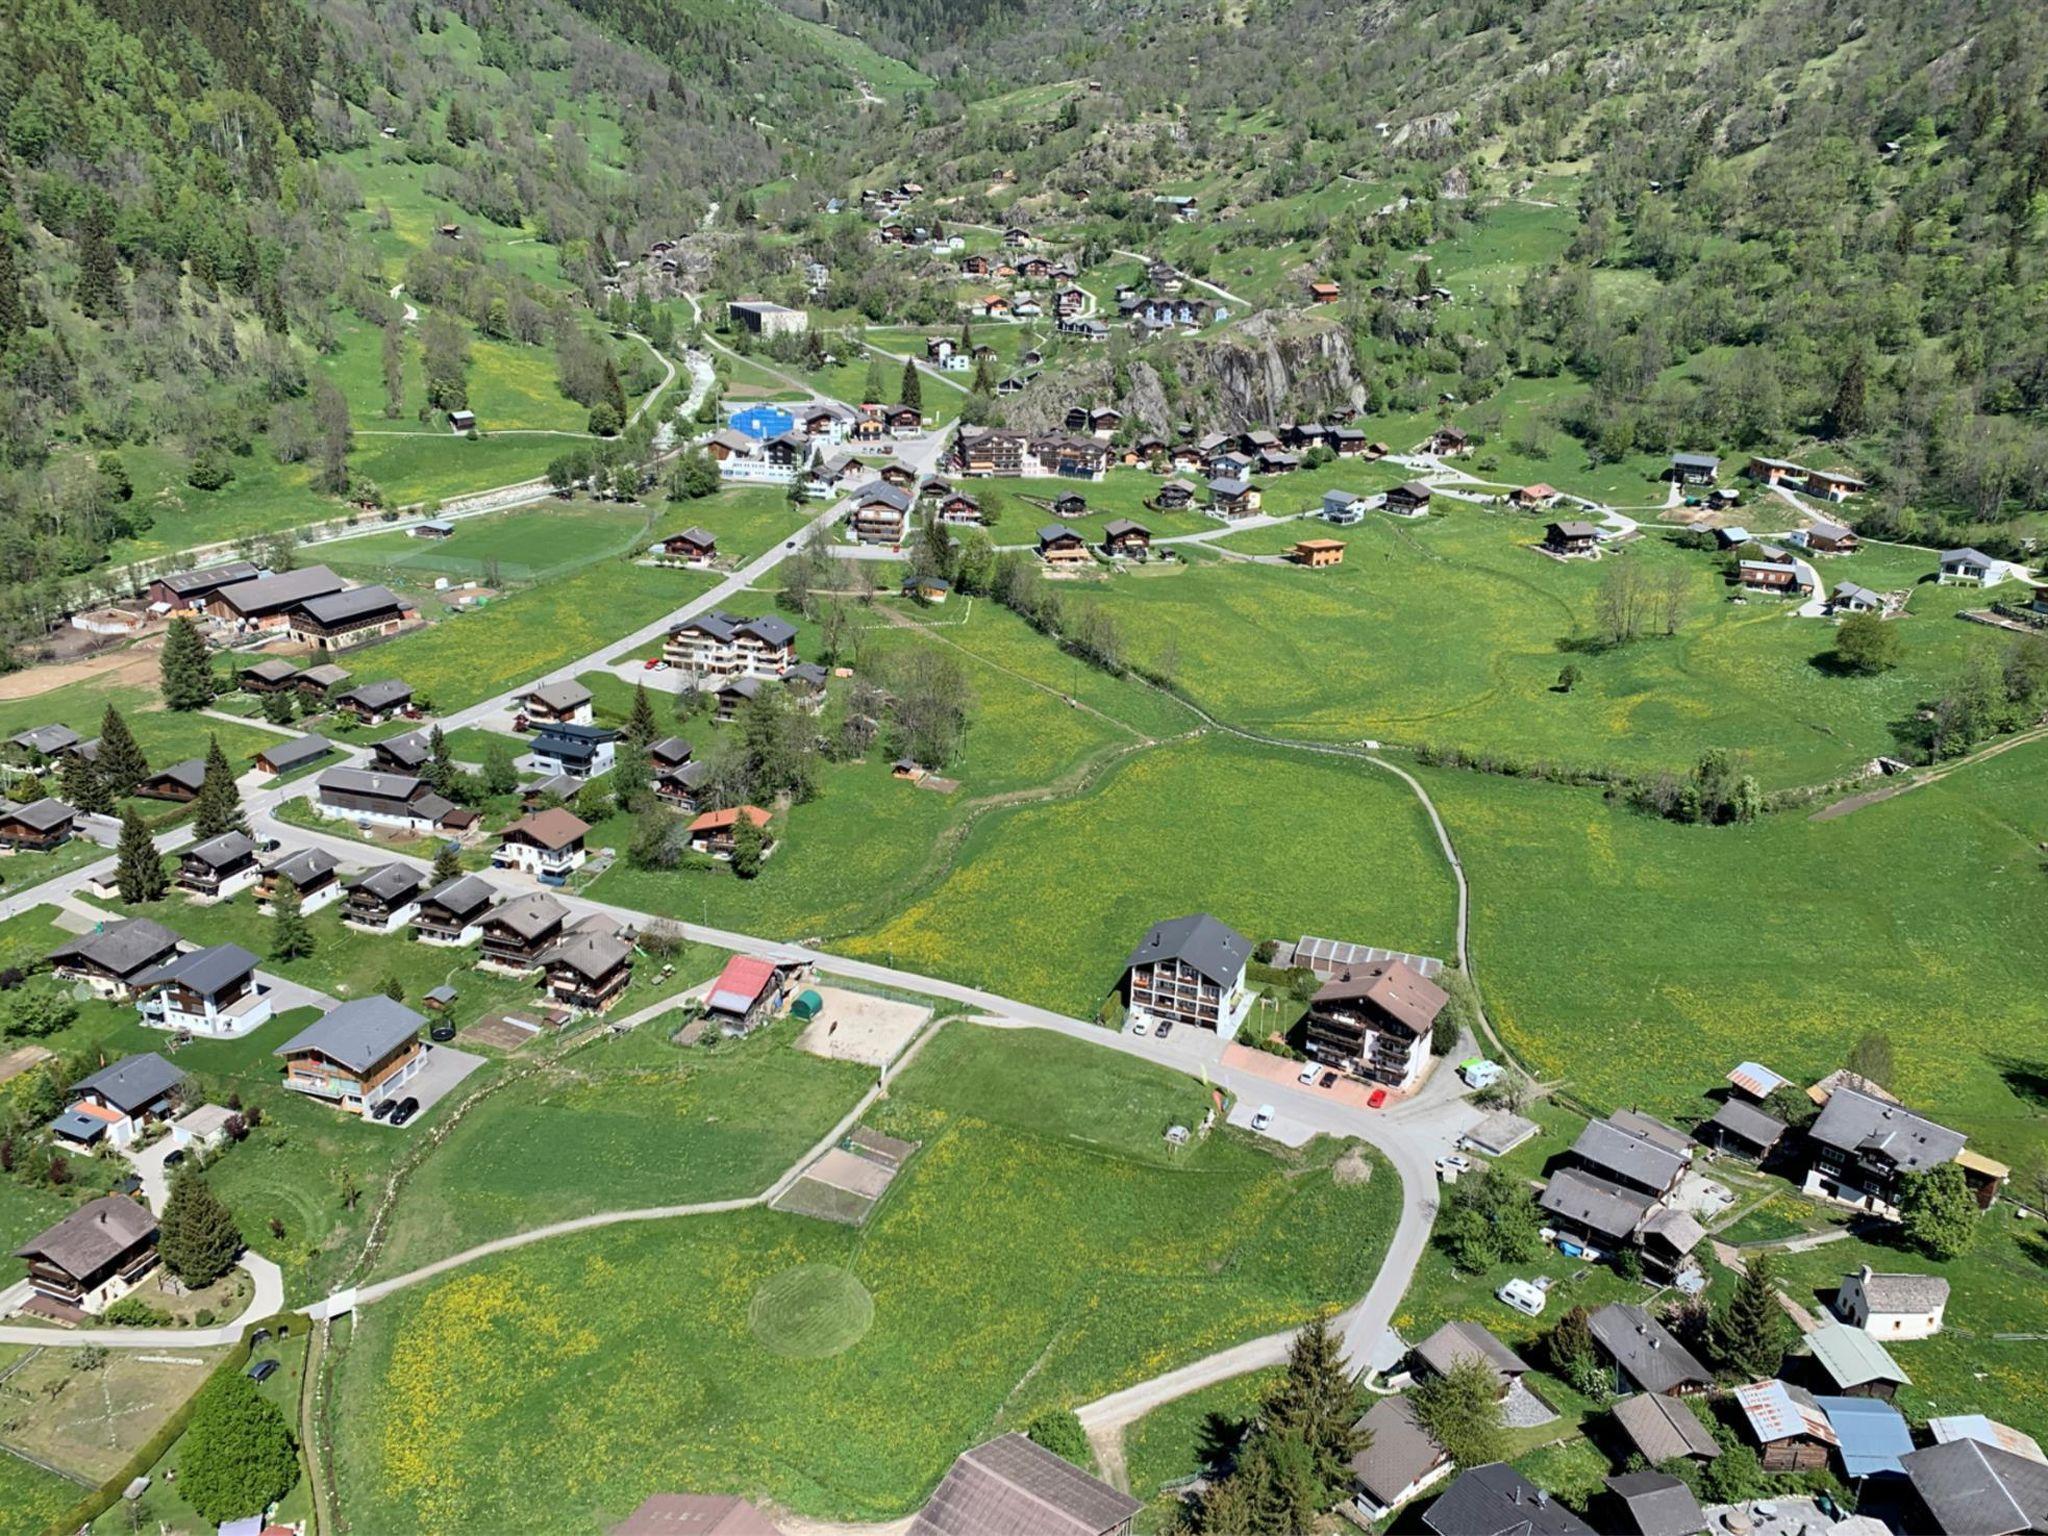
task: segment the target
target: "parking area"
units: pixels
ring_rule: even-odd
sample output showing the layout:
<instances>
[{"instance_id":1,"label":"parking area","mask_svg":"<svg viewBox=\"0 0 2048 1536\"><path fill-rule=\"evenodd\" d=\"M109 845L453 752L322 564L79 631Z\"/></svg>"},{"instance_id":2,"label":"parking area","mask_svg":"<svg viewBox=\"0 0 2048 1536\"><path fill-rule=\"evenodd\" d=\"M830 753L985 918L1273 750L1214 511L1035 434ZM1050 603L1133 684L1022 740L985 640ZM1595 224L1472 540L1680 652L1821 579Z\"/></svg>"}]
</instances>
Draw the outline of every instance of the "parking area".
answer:
<instances>
[{"instance_id":1,"label":"parking area","mask_svg":"<svg viewBox=\"0 0 2048 1536\"><path fill-rule=\"evenodd\" d=\"M1337 1073L1336 1083L1326 1088L1301 1084L1298 1079L1306 1064L1233 1043L1224 1049L1222 1059L1225 1066L1288 1088L1317 1093L1331 1102L1355 1109L1391 1109L1403 1102L1404 1096L1391 1089L1383 1090ZM1318 1085L1330 1074L1326 1069L1318 1069L1316 1079ZM1381 1103L1376 1106L1371 1103L1375 1091L1382 1093Z\"/></svg>"},{"instance_id":2,"label":"parking area","mask_svg":"<svg viewBox=\"0 0 2048 1536\"><path fill-rule=\"evenodd\" d=\"M422 1116L485 1062L485 1057L445 1045L425 1046L425 1062L396 1096L400 1099L409 1097L419 1100L419 1113L408 1121L409 1125L418 1125ZM390 1121L369 1119L367 1123L388 1125Z\"/></svg>"},{"instance_id":3,"label":"parking area","mask_svg":"<svg viewBox=\"0 0 2048 1536\"><path fill-rule=\"evenodd\" d=\"M1317 1132L1315 1128L1290 1116L1283 1105L1277 1105L1271 1123L1255 1132L1290 1147L1304 1146ZM1249 1097L1241 1097L1232 1104L1227 1117L1227 1124L1240 1129L1253 1130L1253 1121L1261 1106Z\"/></svg>"}]
</instances>

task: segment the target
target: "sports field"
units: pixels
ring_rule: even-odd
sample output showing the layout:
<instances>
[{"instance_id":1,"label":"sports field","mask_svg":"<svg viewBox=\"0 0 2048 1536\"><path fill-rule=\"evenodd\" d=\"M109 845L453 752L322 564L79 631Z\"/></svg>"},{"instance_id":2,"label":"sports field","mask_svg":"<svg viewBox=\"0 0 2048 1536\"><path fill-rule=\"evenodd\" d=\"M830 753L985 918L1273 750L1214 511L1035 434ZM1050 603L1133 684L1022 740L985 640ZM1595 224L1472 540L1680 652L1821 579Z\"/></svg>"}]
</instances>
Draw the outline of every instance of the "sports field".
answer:
<instances>
[{"instance_id":1,"label":"sports field","mask_svg":"<svg viewBox=\"0 0 2048 1536\"><path fill-rule=\"evenodd\" d=\"M628 552L647 529L651 515L647 509L589 502L547 503L536 507L455 522L453 533L436 539L401 532L380 533L323 547L322 561L355 580L399 581L418 588L443 575L458 581L525 583L556 577Z\"/></svg>"},{"instance_id":2,"label":"sports field","mask_svg":"<svg viewBox=\"0 0 2048 1536\"><path fill-rule=\"evenodd\" d=\"M1228 1132L1181 1154L1160 1139L1167 1124L1198 1122L1208 1099L1192 1080L1037 1032L989 1032L954 1024L924 1051L871 1123L924 1144L862 1232L765 1212L599 1231L549 1242L389 1299L361 1315L341 1366L336 1407L339 1475L359 1526L427 1531L600 1529L657 1489L718 1487L832 1518L894 1517L920 1503L962 1445L1236 1340L1295 1324L1318 1306L1355 1298L1373 1273L1394 1219L1399 1187L1382 1165L1365 1185L1336 1185L1327 1148L1292 1155ZM801 1276L812 1265L844 1272L873 1302L872 1324L838 1353L820 1354L858 1330L859 1294L836 1276ZM805 1341L804 1355L777 1351L755 1332L764 1317L778 1344Z\"/></svg>"}]
</instances>

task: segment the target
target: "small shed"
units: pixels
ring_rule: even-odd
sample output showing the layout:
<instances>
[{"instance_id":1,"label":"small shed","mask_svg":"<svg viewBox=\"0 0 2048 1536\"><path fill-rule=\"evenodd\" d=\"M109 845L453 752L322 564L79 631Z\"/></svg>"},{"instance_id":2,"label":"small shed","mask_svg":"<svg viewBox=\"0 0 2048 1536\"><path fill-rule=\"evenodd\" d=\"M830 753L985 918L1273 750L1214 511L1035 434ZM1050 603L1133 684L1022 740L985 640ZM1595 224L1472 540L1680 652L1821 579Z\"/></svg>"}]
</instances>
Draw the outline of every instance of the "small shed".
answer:
<instances>
[{"instance_id":1,"label":"small shed","mask_svg":"<svg viewBox=\"0 0 2048 1536\"><path fill-rule=\"evenodd\" d=\"M815 989L807 988L798 994L791 1007L791 1015L799 1021L807 1023L813 1021L821 1014L824 1004L822 997Z\"/></svg>"}]
</instances>

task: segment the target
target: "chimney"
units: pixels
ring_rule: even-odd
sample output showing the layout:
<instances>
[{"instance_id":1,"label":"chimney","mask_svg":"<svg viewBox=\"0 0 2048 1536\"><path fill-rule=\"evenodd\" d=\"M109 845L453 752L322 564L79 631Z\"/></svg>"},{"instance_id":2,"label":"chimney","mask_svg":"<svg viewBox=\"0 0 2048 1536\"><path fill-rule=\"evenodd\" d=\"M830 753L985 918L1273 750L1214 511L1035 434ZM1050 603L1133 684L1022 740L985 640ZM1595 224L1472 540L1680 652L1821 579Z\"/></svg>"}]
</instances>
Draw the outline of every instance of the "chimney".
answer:
<instances>
[{"instance_id":1,"label":"chimney","mask_svg":"<svg viewBox=\"0 0 2048 1536\"><path fill-rule=\"evenodd\" d=\"M1863 1281L1867 1282L1872 1278L1873 1272L1872 1266L1866 1262L1861 1266L1860 1277Z\"/></svg>"}]
</instances>

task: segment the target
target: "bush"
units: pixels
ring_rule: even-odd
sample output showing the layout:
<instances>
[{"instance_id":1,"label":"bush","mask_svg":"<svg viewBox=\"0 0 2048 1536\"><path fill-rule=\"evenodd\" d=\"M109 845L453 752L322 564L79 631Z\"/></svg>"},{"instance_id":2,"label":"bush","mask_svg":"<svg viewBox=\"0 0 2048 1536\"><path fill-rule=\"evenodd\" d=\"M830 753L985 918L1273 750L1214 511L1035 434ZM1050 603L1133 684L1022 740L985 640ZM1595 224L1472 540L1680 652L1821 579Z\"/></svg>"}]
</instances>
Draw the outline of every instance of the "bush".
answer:
<instances>
[{"instance_id":1,"label":"bush","mask_svg":"<svg viewBox=\"0 0 2048 1536\"><path fill-rule=\"evenodd\" d=\"M244 1373L218 1375L200 1394L179 1453L179 1492L211 1525L260 1513L292 1488L298 1477L298 1459L289 1425L279 1409L262 1397Z\"/></svg>"},{"instance_id":2,"label":"bush","mask_svg":"<svg viewBox=\"0 0 2048 1536\"><path fill-rule=\"evenodd\" d=\"M1092 1448L1077 1415L1070 1409L1044 1411L1031 1421L1026 1432L1030 1440L1084 1470L1092 1470L1094 1463Z\"/></svg>"},{"instance_id":3,"label":"bush","mask_svg":"<svg viewBox=\"0 0 2048 1536\"><path fill-rule=\"evenodd\" d=\"M159 1327L171 1325L174 1320L171 1315L152 1306L138 1296L128 1295L104 1310L100 1319L106 1324L125 1327Z\"/></svg>"}]
</instances>

